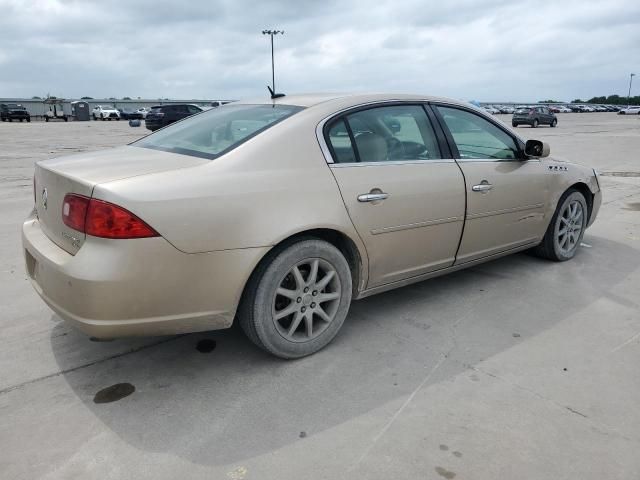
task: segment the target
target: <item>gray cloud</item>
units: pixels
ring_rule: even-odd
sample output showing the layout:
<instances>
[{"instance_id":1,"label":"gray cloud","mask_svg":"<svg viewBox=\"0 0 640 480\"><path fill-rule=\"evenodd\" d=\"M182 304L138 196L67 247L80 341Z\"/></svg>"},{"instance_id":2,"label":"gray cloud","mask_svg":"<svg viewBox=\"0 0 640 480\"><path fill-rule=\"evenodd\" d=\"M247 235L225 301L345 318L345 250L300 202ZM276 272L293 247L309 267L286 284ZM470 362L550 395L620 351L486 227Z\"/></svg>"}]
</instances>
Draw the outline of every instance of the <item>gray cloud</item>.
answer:
<instances>
[{"instance_id":1,"label":"gray cloud","mask_svg":"<svg viewBox=\"0 0 640 480\"><path fill-rule=\"evenodd\" d=\"M263 28L283 28L287 34L276 38L276 65L278 89L287 92L360 90L429 93L467 99L504 100L571 99L612 93L625 94L630 71L640 72L640 3L635 0L541 2L537 0L377 1L323 1L282 0L277 2L211 1L112 0L108 1L44 0L40 1L0 0L0 97L41 95L110 97L237 98L263 94L270 79L269 39L259 34Z\"/></svg>"}]
</instances>

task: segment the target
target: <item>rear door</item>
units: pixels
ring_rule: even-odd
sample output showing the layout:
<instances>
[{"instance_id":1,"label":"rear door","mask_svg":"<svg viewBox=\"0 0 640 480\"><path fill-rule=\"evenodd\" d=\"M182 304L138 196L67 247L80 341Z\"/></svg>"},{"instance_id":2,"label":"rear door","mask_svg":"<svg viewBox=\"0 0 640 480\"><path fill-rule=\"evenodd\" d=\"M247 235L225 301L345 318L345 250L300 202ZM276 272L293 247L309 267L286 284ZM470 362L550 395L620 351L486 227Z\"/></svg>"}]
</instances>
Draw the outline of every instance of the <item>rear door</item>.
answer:
<instances>
[{"instance_id":1,"label":"rear door","mask_svg":"<svg viewBox=\"0 0 640 480\"><path fill-rule=\"evenodd\" d=\"M349 214L366 247L369 258L369 288L416 276L452 265L461 236L465 207L464 181L460 170L448 151L443 152L444 138L440 132L440 142L423 106L418 104L397 104L382 106L372 106L347 113L328 122L324 128L324 137L333 157L330 167L336 179Z\"/></svg>"},{"instance_id":2,"label":"rear door","mask_svg":"<svg viewBox=\"0 0 640 480\"><path fill-rule=\"evenodd\" d=\"M544 217L545 203L548 196L547 176L540 159L525 160L520 142L504 128L471 109L456 106L438 105L434 109L442 123L466 180L467 208L464 232L458 253L456 263L464 263L536 242L543 236L547 222Z\"/></svg>"}]
</instances>

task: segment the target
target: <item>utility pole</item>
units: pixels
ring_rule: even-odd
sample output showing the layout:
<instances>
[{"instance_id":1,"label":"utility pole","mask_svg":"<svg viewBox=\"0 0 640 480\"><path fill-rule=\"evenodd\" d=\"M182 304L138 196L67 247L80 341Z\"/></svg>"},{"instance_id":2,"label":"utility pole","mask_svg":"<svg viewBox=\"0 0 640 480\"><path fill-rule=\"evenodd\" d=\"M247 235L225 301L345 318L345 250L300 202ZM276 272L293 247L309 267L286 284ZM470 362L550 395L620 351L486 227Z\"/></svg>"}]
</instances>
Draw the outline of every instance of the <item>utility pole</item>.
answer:
<instances>
[{"instance_id":1,"label":"utility pole","mask_svg":"<svg viewBox=\"0 0 640 480\"><path fill-rule=\"evenodd\" d=\"M275 86L275 79L274 56L274 36L278 34L282 34L286 33L282 30L263 30L262 33L264 35L269 35L271 43L271 55L272 77L272 95L276 93Z\"/></svg>"},{"instance_id":2,"label":"utility pole","mask_svg":"<svg viewBox=\"0 0 640 480\"><path fill-rule=\"evenodd\" d=\"M630 75L630 81L628 95L628 108L630 105L630 97L632 82L633 78L635 75L636 74L632 73Z\"/></svg>"}]
</instances>

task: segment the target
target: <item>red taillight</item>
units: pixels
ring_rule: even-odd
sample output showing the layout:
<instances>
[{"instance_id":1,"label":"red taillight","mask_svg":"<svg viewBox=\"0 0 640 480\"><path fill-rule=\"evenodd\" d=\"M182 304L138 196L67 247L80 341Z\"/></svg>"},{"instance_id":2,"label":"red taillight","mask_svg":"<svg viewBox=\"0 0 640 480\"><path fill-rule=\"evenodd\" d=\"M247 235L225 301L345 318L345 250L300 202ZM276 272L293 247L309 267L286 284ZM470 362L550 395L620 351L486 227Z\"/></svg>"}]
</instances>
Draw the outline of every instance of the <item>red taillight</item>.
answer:
<instances>
[{"instance_id":1,"label":"red taillight","mask_svg":"<svg viewBox=\"0 0 640 480\"><path fill-rule=\"evenodd\" d=\"M65 225L79 231L84 232L85 228L85 219L90 199L83 196L72 194L68 194L64 196L62 211L62 218Z\"/></svg>"},{"instance_id":2,"label":"red taillight","mask_svg":"<svg viewBox=\"0 0 640 480\"><path fill-rule=\"evenodd\" d=\"M90 235L103 238L120 239L146 238L160 235L135 215L123 208L105 201L86 197L74 194L67 194L64 199L62 216L65 224L72 228Z\"/></svg>"}]
</instances>

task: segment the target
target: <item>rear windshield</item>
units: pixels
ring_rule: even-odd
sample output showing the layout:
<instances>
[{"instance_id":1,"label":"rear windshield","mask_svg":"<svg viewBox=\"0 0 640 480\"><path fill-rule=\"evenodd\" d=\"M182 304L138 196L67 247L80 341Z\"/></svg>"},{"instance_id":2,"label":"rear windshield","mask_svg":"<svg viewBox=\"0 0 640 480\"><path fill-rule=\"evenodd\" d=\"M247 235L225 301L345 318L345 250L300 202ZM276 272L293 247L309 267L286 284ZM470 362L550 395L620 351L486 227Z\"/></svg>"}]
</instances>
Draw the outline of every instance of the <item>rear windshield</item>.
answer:
<instances>
[{"instance_id":1,"label":"rear windshield","mask_svg":"<svg viewBox=\"0 0 640 480\"><path fill-rule=\"evenodd\" d=\"M234 104L209 110L203 113L193 116L162 129L132 144L136 146L212 159L216 158L231 150L247 140L301 110L303 107L284 105L238 105Z\"/></svg>"},{"instance_id":2,"label":"rear windshield","mask_svg":"<svg viewBox=\"0 0 640 480\"><path fill-rule=\"evenodd\" d=\"M530 113L528 112L532 109L529 107L521 108L523 107L516 109L515 113Z\"/></svg>"}]
</instances>

